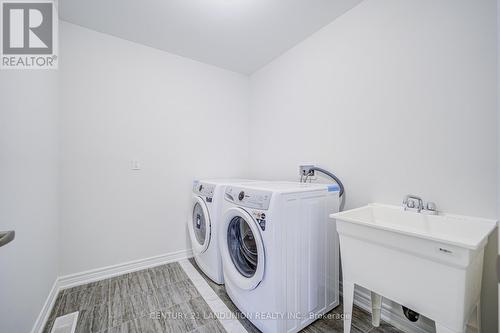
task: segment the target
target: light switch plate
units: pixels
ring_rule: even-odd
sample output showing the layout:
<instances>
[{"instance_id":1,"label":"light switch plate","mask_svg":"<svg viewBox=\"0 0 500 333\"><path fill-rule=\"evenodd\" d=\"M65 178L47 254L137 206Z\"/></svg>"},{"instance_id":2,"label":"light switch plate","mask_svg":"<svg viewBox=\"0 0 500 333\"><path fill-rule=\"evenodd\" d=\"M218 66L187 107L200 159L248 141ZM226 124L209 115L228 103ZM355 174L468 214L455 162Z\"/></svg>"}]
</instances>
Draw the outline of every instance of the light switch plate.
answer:
<instances>
[{"instance_id":1,"label":"light switch plate","mask_svg":"<svg viewBox=\"0 0 500 333\"><path fill-rule=\"evenodd\" d=\"M141 170L141 166L139 161L137 160L131 160L131 170Z\"/></svg>"}]
</instances>

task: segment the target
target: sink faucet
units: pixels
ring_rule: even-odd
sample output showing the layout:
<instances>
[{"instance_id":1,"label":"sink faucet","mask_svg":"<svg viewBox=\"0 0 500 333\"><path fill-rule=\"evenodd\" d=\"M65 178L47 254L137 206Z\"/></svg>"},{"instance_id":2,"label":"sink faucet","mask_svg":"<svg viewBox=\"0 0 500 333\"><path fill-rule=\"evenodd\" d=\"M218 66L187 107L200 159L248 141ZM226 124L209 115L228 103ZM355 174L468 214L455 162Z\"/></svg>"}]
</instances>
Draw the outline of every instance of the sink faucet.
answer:
<instances>
[{"instance_id":1,"label":"sink faucet","mask_svg":"<svg viewBox=\"0 0 500 333\"><path fill-rule=\"evenodd\" d=\"M420 213L424 207L423 202L423 200L419 197L415 195L407 194L409 195L406 195L403 201L403 209L406 210L409 208L414 209L415 209ZM417 204L419 205L415 206L415 202L419 203Z\"/></svg>"},{"instance_id":2,"label":"sink faucet","mask_svg":"<svg viewBox=\"0 0 500 333\"><path fill-rule=\"evenodd\" d=\"M428 214L435 215L438 213L436 205L434 202L428 202L424 204L423 200L418 196L409 194L405 196L405 197L402 204L404 210L411 209L416 209L417 212L420 213L423 211Z\"/></svg>"}]
</instances>

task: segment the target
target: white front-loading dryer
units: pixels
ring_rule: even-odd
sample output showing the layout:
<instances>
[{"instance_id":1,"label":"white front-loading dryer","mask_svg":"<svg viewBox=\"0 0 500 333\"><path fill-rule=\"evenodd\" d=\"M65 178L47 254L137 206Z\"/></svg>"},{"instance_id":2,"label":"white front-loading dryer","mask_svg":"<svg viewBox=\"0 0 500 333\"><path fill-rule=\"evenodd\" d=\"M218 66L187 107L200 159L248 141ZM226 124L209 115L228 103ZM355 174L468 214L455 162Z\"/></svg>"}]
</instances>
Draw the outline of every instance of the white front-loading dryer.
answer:
<instances>
[{"instance_id":1,"label":"white front-loading dryer","mask_svg":"<svg viewBox=\"0 0 500 333\"><path fill-rule=\"evenodd\" d=\"M224 196L225 186L253 182L252 180L238 179L214 179L212 180L202 180L193 182L193 190L190 211L187 224L193 252L194 258L199 267L210 279L219 284L224 284L221 258L217 240L218 234L218 225L220 222L222 205Z\"/></svg>"},{"instance_id":2,"label":"white front-loading dryer","mask_svg":"<svg viewBox=\"0 0 500 333\"><path fill-rule=\"evenodd\" d=\"M290 182L256 183L226 187L223 217L219 228L219 240L226 291L233 302L239 309L257 328L266 333L297 332L302 329L339 304L339 261L338 238L335 225L328 215L339 210L339 188L335 185L294 183Z\"/></svg>"}]
</instances>

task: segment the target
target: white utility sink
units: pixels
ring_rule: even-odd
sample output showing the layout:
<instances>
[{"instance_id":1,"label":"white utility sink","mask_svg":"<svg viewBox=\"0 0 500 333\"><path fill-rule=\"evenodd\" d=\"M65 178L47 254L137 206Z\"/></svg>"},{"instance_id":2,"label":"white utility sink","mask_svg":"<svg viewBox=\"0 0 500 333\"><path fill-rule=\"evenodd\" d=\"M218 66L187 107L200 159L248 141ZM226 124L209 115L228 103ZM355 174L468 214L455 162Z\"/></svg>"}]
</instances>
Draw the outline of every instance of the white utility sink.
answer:
<instances>
[{"instance_id":1,"label":"white utility sink","mask_svg":"<svg viewBox=\"0 0 500 333\"><path fill-rule=\"evenodd\" d=\"M404 210L400 207L378 204L370 204L363 207L330 215L336 220L340 241L344 295L344 311L347 315L344 329L345 333L350 332L354 285L359 285L372 291L372 295L381 295L391 299L436 321L436 333L463 333L468 320L475 308L479 307L484 248L487 242L487 238L496 226L496 221L487 219L447 214L431 215ZM371 299L375 307L374 316L380 317L380 299Z\"/></svg>"}]
</instances>

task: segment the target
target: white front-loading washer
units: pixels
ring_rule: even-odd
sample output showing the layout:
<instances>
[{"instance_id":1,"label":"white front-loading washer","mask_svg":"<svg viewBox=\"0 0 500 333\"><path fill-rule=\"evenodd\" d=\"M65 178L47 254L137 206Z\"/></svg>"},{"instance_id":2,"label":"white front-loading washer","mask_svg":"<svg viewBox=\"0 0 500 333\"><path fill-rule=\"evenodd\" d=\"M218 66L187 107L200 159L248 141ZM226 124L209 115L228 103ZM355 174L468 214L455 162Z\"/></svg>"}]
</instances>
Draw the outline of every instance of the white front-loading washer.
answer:
<instances>
[{"instance_id":1,"label":"white front-loading washer","mask_svg":"<svg viewBox=\"0 0 500 333\"><path fill-rule=\"evenodd\" d=\"M227 186L225 191L224 214L220 226L219 240L226 291L233 302L246 317L260 330L267 333L286 332L297 332L339 304L339 244L335 224L328 215L339 210L339 188L335 185L284 182L276 183L257 183L232 186Z\"/></svg>"},{"instance_id":2,"label":"white front-loading washer","mask_svg":"<svg viewBox=\"0 0 500 333\"><path fill-rule=\"evenodd\" d=\"M224 284L221 258L217 240L218 232L218 225L220 221L224 192L227 185L239 184L253 182L252 180L238 179L214 179L212 180L202 180L193 182L193 189L190 213L188 219L188 231L192 245L193 255L195 260L199 267L210 279L219 284Z\"/></svg>"}]
</instances>

